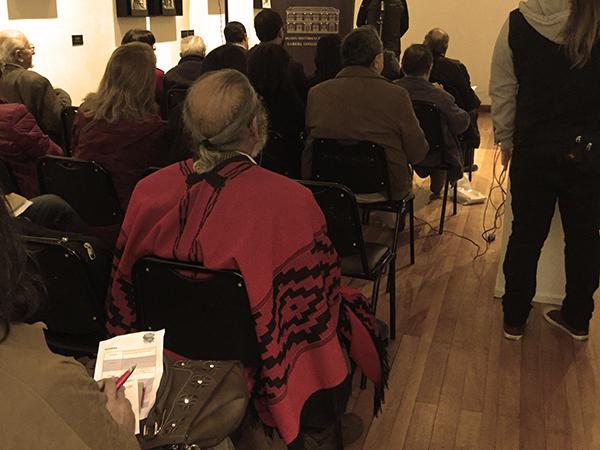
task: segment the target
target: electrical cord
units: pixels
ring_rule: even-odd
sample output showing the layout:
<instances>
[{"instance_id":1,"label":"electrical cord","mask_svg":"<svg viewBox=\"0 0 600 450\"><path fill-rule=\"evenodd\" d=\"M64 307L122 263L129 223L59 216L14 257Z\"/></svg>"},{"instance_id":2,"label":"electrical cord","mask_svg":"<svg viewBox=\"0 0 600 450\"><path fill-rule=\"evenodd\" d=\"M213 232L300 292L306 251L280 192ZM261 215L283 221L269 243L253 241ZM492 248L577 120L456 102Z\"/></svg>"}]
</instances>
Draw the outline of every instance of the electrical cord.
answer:
<instances>
[{"instance_id":1,"label":"electrical cord","mask_svg":"<svg viewBox=\"0 0 600 450\"><path fill-rule=\"evenodd\" d=\"M478 252L474 259L474 261L484 256L488 251L491 244L496 238L496 232L502 227L505 210L505 205L507 192L504 186L508 174L507 170L504 166L498 175L497 168L501 154L500 147L496 146L493 160L492 175L492 179L484 210L482 221L482 225L483 231L481 236L485 244L483 251L478 250ZM491 226L487 225L487 219L490 206L494 211L493 220ZM500 201L497 205L493 200L494 194L496 191L500 191Z\"/></svg>"},{"instance_id":2,"label":"electrical cord","mask_svg":"<svg viewBox=\"0 0 600 450\"><path fill-rule=\"evenodd\" d=\"M474 261L484 256L488 251L491 244L496 238L496 233L502 226L502 221L505 211L505 205L507 192L504 186L507 178L507 170L503 167L499 174L496 170L501 153L497 145L494 153L492 175L492 179L488 196L486 202L483 215L483 231L481 236L485 244L484 248L472 239L464 235L445 229L444 233L450 234L471 243L477 250L476 256L472 259ZM415 216L415 219L421 222L435 233L439 233L439 230L423 219ZM494 211L493 221L491 226L487 226L487 219L488 213L490 206ZM500 192L500 203L495 203L493 199L493 194L498 191ZM424 239L433 235L425 235L415 239Z\"/></svg>"}]
</instances>

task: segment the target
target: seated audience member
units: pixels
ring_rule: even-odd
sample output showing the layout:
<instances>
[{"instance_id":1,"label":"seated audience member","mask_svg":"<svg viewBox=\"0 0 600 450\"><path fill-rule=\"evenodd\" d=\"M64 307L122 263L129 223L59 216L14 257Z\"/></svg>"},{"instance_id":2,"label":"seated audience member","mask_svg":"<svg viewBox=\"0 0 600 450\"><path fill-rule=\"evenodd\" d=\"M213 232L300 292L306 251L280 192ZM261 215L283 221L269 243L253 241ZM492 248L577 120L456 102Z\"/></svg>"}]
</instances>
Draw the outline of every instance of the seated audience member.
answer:
<instances>
[{"instance_id":1,"label":"seated audience member","mask_svg":"<svg viewBox=\"0 0 600 450\"><path fill-rule=\"evenodd\" d=\"M225 26L224 31L223 30L226 43L236 45L248 50L249 46L249 42L245 26L241 23L236 21L231 21Z\"/></svg>"},{"instance_id":2,"label":"seated audience member","mask_svg":"<svg viewBox=\"0 0 600 450\"><path fill-rule=\"evenodd\" d=\"M172 89L188 89L202 74L202 64L206 55L206 46L201 36L188 36L181 40L180 49L181 47L180 55L181 59L177 65L166 73L164 79L164 89L167 94Z\"/></svg>"},{"instance_id":3,"label":"seated audience member","mask_svg":"<svg viewBox=\"0 0 600 450\"><path fill-rule=\"evenodd\" d=\"M261 43L272 43L283 46L285 39L285 33L283 21L280 15L272 9L266 8L260 11L254 19L254 23L256 34ZM289 71L290 79L301 99L305 101L307 97L308 88L306 76L302 64L290 58Z\"/></svg>"},{"instance_id":4,"label":"seated audience member","mask_svg":"<svg viewBox=\"0 0 600 450\"><path fill-rule=\"evenodd\" d=\"M425 45L412 45L404 52L402 60L402 68L406 76L395 82L407 90L413 101L424 101L434 103L442 116L442 123L445 148L443 150L443 162L441 153L429 154L419 165L415 170L422 177L431 176L430 188L432 193L431 198L440 198L440 192L445 182L446 171L433 169L423 169L423 166L436 166L443 163L450 166L449 175L451 184L455 182L463 176L463 162L457 135L464 132L468 128L470 121L469 114L456 105L454 97L440 87L433 84L429 81L433 60L432 54Z\"/></svg>"},{"instance_id":5,"label":"seated audience member","mask_svg":"<svg viewBox=\"0 0 600 450\"><path fill-rule=\"evenodd\" d=\"M129 29L122 38L121 45L136 42L140 42L149 45L154 52L156 49L155 45L156 39L154 35L151 31L143 29ZM155 92L156 100L159 105L162 105L165 91L164 86L164 78L165 74L163 70L156 67L154 68L155 74Z\"/></svg>"},{"instance_id":6,"label":"seated audience member","mask_svg":"<svg viewBox=\"0 0 600 450\"><path fill-rule=\"evenodd\" d=\"M315 56L315 72L312 77L308 80L307 85L309 89L324 81L334 78L342 68L340 51L341 45L341 37L336 34L322 36L318 41Z\"/></svg>"},{"instance_id":7,"label":"seated audience member","mask_svg":"<svg viewBox=\"0 0 600 450\"><path fill-rule=\"evenodd\" d=\"M322 83L311 89L307 104L306 125L309 137L303 156L303 177L310 178L312 174L312 141L316 138L325 138L343 140L370 141L382 146L385 150L393 199L399 200L405 197L412 188L412 183L408 164L420 162L428 152L428 145L414 113L409 95L404 89L391 83L380 75L383 68L383 47L378 35L371 27L365 26L354 30L345 37L342 43L342 62L344 67L334 79Z\"/></svg>"},{"instance_id":8,"label":"seated audience member","mask_svg":"<svg viewBox=\"0 0 600 450\"><path fill-rule=\"evenodd\" d=\"M401 71L400 64L396 55L393 51L385 49L384 52L384 65L383 70L381 75L387 79L393 81L402 78L403 75Z\"/></svg>"},{"instance_id":9,"label":"seated audience member","mask_svg":"<svg viewBox=\"0 0 600 450\"><path fill-rule=\"evenodd\" d=\"M75 117L73 128L73 157L96 161L110 173L123 210L126 210L131 192L147 167L163 165L167 146L166 139L166 129L158 114L158 106L154 99L154 69L156 58L150 47L140 43L132 43L118 47L110 58L97 92L88 94Z\"/></svg>"},{"instance_id":10,"label":"seated audience member","mask_svg":"<svg viewBox=\"0 0 600 450\"><path fill-rule=\"evenodd\" d=\"M37 448L61 450L98 449L112 450L117 449L127 450L140 449L134 434L134 416L129 401L125 398L123 389L116 390L114 378L97 383L87 375L86 369L73 359L51 353L47 347L42 324L26 324L41 304L44 289L37 277L29 272L26 251L21 241L13 229L13 225L4 202L0 201L0 283L0 410L0 420L2 424L2 449L30 449Z\"/></svg>"},{"instance_id":11,"label":"seated audience member","mask_svg":"<svg viewBox=\"0 0 600 450\"><path fill-rule=\"evenodd\" d=\"M256 91L263 99L269 118L269 140L263 152L260 164L269 169L293 178L300 178L301 155L303 147L303 135L305 128L305 105L299 97L289 79L289 54L280 45L269 43L258 46L251 52L248 61L248 77Z\"/></svg>"},{"instance_id":12,"label":"seated audience member","mask_svg":"<svg viewBox=\"0 0 600 450\"><path fill-rule=\"evenodd\" d=\"M473 166L473 154L472 149L480 147L480 133L478 127L478 108L482 103L472 88L469 74L466 68L460 61L445 57L449 44L449 35L442 29L433 29L425 36L424 43L431 51L433 55L433 66L430 81L439 83L454 96L458 106L469 113L471 121L468 130L460 137L467 152L465 156L465 166Z\"/></svg>"},{"instance_id":13,"label":"seated audience member","mask_svg":"<svg viewBox=\"0 0 600 450\"><path fill-rule=\"evenodd\" d=\"M5 103L0 100L0 159L4 160L11 170L19 187L20 193L26 197L33 197L40 194L37 173L37 161L39 157L47 155L64 155L63 150L46 135L38 126L35 119L23 104L15 103ZM2 76L0 74L0 83Z\"/></svg>"},{"instance_id":14,"label":"seated audience member","mask_svg":"<svg viewBox=\"0 0 600 450\"><path fill-rule=\"evenodd\" d=\"M290 58L288 53L280 46L275 44L263 44L254 49L248 59L248 77L256 92L262 97L269 116L270 131L286 137L292 137L299 138L305 128L305 106L298 96L289 79L288 70Z\"/></svg>"},{"instance_id":15,"label":"seated audience member","mask_svg":"<svg viewBox=\"0 0 600 450\"><path fill-rule=\"evenodd\" d=\"M471 87L470 77L466 67L459 61L445 57L449 44L449 35L443 30L435 28L428 32L424 40L424 45L427 46L433 55L433 67L431 72L430 81L441 84L446 89L450 88L457 93L456 104L467 112L476 111L480 105L481 101Z\"/></svg>"},{"instance_id":16,"label":"seated audience member","mask_svg":"<svg viewBox=\"0 0 600 450\"><path fill-rule=\"evenodd\" d=\"M206 57L203 64L203 73L228 68L234 69L244 74L247 74L247 63L248 55L246 51L239 46L231 44L226 44L212 50Z\"/></svg>"},{"instance_id":17,"label":"seated audience member","mask_svg":"<svg viewBox=\"0 0 600 450\"><path fill-rule=\"evenodd\" d=\"M34 71L30 70L33 66L32 59L36 49L22 32L12 30L0 31L0 65L4 64L2 80L0 78L0 97L11 103L20 103L25 105L43 132L49 136L52 141L60 146L64 146L64 134L62 120L62 111L65 106L71 105L71 99L65 91L54 88L48 80Z\"/></svg>"},{"instance_id":18,"label":"seated audience member","mask_svg":"<svg viewBox=\"0 0 600 450\"><path fill-rule=\"evenodd\" d=\"M181 161L190 158L191 154L191 140L188 131L185 129L182 118L182 111L183 105L181 104L169 111L168 124L170 145L167 159L167 163L171 163ZM248 52L239 46L232 44L225 44L209 52L203 63L203 73L224 69L234 69L244 74L247 74L247 66Z\"/></svg>"},{"instance_id":19,"label":"seated audience member","mask_svg":"<svg viewBox=\"0 0 600 450\"><path fill-rule=\"evenodd\" d=\"M9 211L14 218L24 219L28 222L51 230L86 234L90 231L88 227L74 209L65 201L61 197L51 194L42 195L29 199L14 193L7 193L4 197L8 207Z\"/></svg>"},{"instance_id":20,"label":"seated audience member","mask_svg":"<svg viewBox=\"0 0 600 450\"><path fill-rule=\"evenodd\" d=\"M340 285L341 280L339 259L327 235L324 217L311 192L296 182L261 168L253 162L266 142L268 128L266 113L246 77L233 69L205 74L189 91L184 108L185 122L196 143L193 159L169 166L143 179L136 187L118 242L108 309L108 332L114 335L134 330L136 322L136 298L131 294L132 267L139 258L148 255L201 263L210 268L239 270L244 278L262 361L260 368L253 378L256 383L253 398L260 419L267 425L276 429L288 445L299 437L301 412L310 396L324 389L347 385L349 371L345 351L376 384L376 396L381 395L385 376L375 344L380 340L366 300L360 294ZM331 422L318 424L310 412L302 427L328 428Z\"/></svg>"}]
</instances>

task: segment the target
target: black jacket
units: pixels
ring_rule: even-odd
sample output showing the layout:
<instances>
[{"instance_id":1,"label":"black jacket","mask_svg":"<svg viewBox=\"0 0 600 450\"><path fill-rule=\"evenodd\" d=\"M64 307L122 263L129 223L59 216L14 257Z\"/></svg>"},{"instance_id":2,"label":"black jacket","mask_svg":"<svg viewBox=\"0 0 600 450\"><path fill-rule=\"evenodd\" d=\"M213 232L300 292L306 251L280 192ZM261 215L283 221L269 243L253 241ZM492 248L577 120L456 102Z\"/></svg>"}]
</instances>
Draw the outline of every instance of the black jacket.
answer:
<instances>
[{"instance_id":1,"label":"black jacket","mask_svg":"<svg viewBox=\"0 0 600 450\"><path fill-rule=\"evenodd\" d=\"M470 77L466 68L460 61L437 55L434 58L434 62L430 78L430 81L442 84L446 90L450 92L456 97L455 99L458 106L465 111L471 111L477 109L481 103L480 100L471 87Z\"/></svg>"},{"instance_id":2,"label":"black jacket","mask_svg":"<svg viewBox=\"0 0 600 450\"><path fill-rule=\"evenodd\" d=\"M164 92L167 93L173 88L188 89L202 73L202 66L204 59L203 57L196 55L189 55L182 58L177 65L166 73L164 77Z\"/></svg>"}]
</instances>

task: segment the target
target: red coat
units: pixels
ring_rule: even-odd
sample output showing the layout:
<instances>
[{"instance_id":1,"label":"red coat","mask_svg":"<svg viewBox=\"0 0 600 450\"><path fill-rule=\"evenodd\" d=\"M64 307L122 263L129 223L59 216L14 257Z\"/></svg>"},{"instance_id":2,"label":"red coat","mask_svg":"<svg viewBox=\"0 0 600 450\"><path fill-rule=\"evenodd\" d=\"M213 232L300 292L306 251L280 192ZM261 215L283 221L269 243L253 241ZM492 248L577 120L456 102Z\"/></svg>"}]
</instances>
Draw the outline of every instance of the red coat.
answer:
<instances>
[{"instance_id":1,"label":"red coat","mask_svg":"<svg viewBox=\"0 0 600 450\"><path fill-rule=\"evenodd\" d=\"M151 166L159 166L163 165L167 148L166 135L166 127L158 116L142 122L132 121L126 121L113 124L102 122L96 123L88 129L83 129L91 121L80 112L75 117L73 128L73 156L80 159L96 161L110 174L122 207L125 212L134 187L141 178L145 169Z\"/></svg>"},{"instance_id":2,"label":"red coat","mask_svg":"<svg viewBox=\"0 0 600 450\"><path fill-rule=\"evenodd\" d=\"M39 127L34 117L23 104L0 102L0 158L6 161L14 174L23 196L30 198L39 195L39 188L36 168L36 164L39 157L49 154L54 155L63 155L63 150L48 137Z\"/></svg>"}]
</instances>

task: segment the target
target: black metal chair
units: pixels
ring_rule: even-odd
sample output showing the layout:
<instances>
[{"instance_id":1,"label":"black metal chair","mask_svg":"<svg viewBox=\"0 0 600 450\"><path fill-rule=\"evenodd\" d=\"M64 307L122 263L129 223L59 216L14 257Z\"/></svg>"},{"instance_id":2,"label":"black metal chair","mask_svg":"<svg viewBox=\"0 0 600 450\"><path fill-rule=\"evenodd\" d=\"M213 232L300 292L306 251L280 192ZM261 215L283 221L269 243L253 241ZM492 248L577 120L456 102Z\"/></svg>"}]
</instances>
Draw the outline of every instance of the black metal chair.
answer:
<instances>
[{"instance_id":1,"label":"black metal chair","mask_svg":"<svg viewBox=\"0 0 600 450\"><path fill-rule=\"evenodd\" d=\"M304 141L303 136L285 136L270 130L267 143L260 156L260 166L272 171L293 179L300 178L301 157L304 146Z\"/></svg>"},{"instance_id":2,"label":"black metal chair","mask_svg":"<svg viewBox=\"0 0 600 450\"><path fill-rule=\"evenodd\" d=\"M480 145L480 139L479 130L477 124L477 120L478 116L476 111L468 111L471 119L471 123L468 130L457 137L461 147L463 154L464 172L468 173L469 181L472 181L472 177L474 172L478 171L478 167L474 162L474 155L475 151ZM444 89L454 97L457 105L464 110L466 110L464 100L461 95L459 90L453 86L446 83L443 85Z\"/></svg>"},{"instance_id":3,"label":"black metal chair","mask_svg":"<svg viewBox=\"0 0 600 450\"><path fill-rule=\"evenodd\" d=\"M64 147L65 155L71 156L72 152L72 132L74 119L76 114L78 110L78 106L68 106L63 108L61 116L62 120L64 137Z\"/></svg>"},{"instance_id":4,"label":"black metal chair","mask_svg":"<svg viewBox=\"0 0 600 450\"><path fill-rule=\"evenodd\" d=\"M88 161L71 158L54 156L44 156L39 159L37 167L41 194L55 194L61 197L74 208L86 223L91 226L104 226L120 224L123 220L123 212L110 176L100 165L93 161Z\"/></svg>"},{"instance_id":5,"label":"black metal chair","mask_svg":"<svg viewBox=\"0 0 600 450\"><path fill-rule=\"evenodd\" d=\"M326 217L328 234L341 258L342 275L353 278L368 280L373 282L373 287L371 300L372 312L376 312L380 282L384 269L388 267L390 314L390 338L395 339L396 323L395 273L395 260L393 251L388 246L376 243L365 242L363 236L360 216L357 202L353 192L345 186L335 183L308 181L299 182L311 190Z\"/></svg>"},{"instance_id":6,"label":"black metal chair","mask_svg":"<svg viewBox=\"0 0 600 450\"><path fill-rule=\"evenodd\" d=\"M45 304L31 322L42 321L49 327L45 332L48 345L54 352L69 356L96 355L99 341L106 339L104 305L109 281L111 265L111 253L100 254L99 249L95 249L88 243L87 252L93 252L94 262L102 275L100 280L91 276L87 263L75 249L68 245L68 238L56 238L24 236L30 260L42 276L47 292Z\"/></svg>"},{"instance_id":7,"label":"black metal chair","mask_svg":"<svg viewBox=\"0 0 600 450\"><path fill-rule=\"evenodd\" d=\"M373 201L367 202L359 200L359 206L364 210L372 210L396 213L392 250L396 259L398 239L403 223L403 216L408 213L409 219L410 263L415 264L414 237L414 194L410 193L402 200L392 200L387 164L384 150L381 146L367 141L352 142L345 142L329 139L317 139L313 142L312 163L312 180L338 183L348 187L355 195L364 194L374 194L380 198Z\"/></svg>"},{"instance_id":8,"label":"black metal chair","mask_svg":"<svg viewBox=\"0 0 600 450\"><path fill-rule=\"evenodd\" d=\"M136 301L138 328L150 330L165 329L165 347L182 356L192 359L219 360L241 360L245 366L257 366L260 362L254 322L251 313L244 280L241 274L232 270L214 270L206 268L197 263L189 263L148 256L137 261L133 269L133 284ZM335 390L326 390L324 394L329 394L332 407L332 414L339 415L336 406ZM341 425L339 419L336 424L336 432L339 445L338 448L343 449L341 438Z\"/></svg>"},{"instance_id":9,"label":"black metal chair","mask_svg":"<svg viewBox=\"0 0 600 450\"><path fill-rule=\"evenodd\" d=\"M0 159L0 188L4 194L13 193L20 193L20 191L16 178L13 173L11 167L4 160Z\"/></svg>"},{"instance_id":10,"label":"black metal chair","mask_svg":"<svg viewBox=\"0 0 600 450\"><path fill-rule=\"evenodd\" d=\"M152 330L165 329L165 347L174 352L191 359L222 360L241 360L245 365L254 366L258 364L259 358L254 324L250 309L243 277L237 272L229 270L210 270L198 264L167 260L154 257L144 257L135 264L133 270L133 282L136 301L138 328Z\"/></svg>"},{"instance_id":11,"label":"black metal chair","mask_svg":"<svg viewBox=\"0 0 600 450\"><path fill-rule=\"evenodd\" d=\"M441 163L433 167L427 166L426 169L433 169L446 171L446 179L444 189L440 222L438 231L440 235L443 234L446 213L448 194L450 183L448 175L449 166L445 162L445 145L442 126L442 117L438 109L434 103L421 101L413 101L413 107L422 129L429 144L429 150L428 157L439 154ZM457 215L457 184L455 183L453 189L453 215ZM418 164L414 164L412 169L420 167Z\"/></svg>"}]
</instances>

